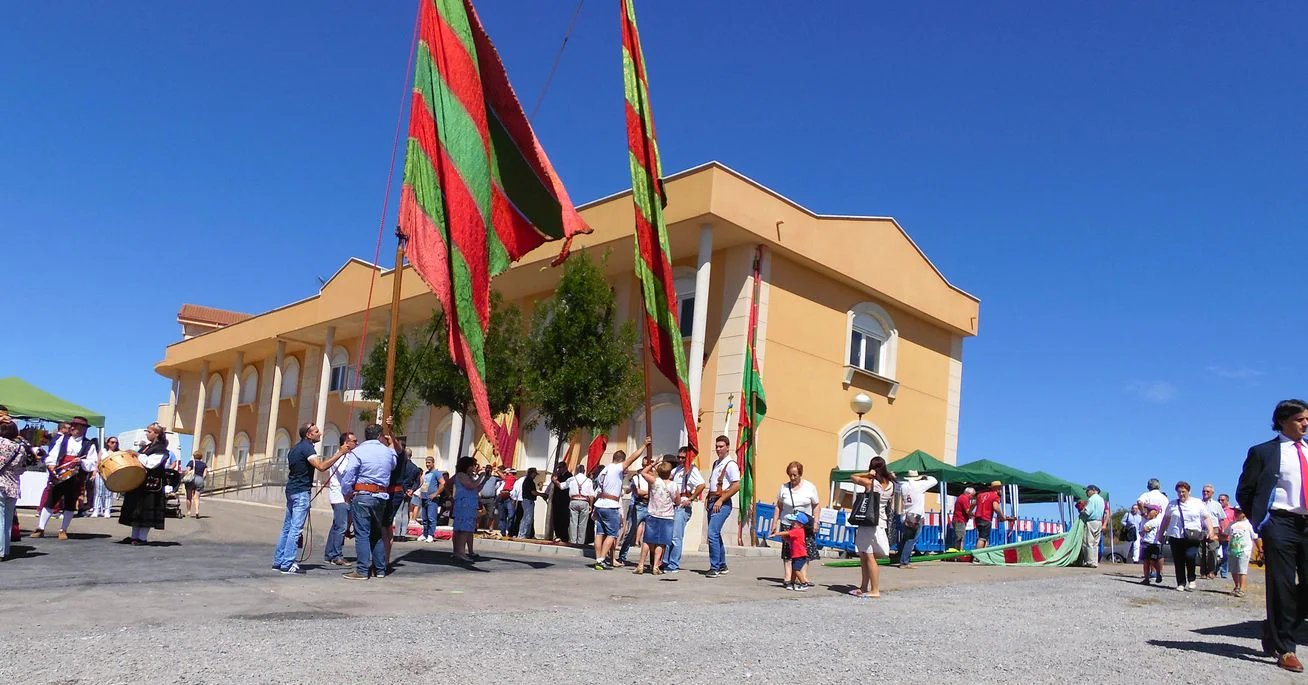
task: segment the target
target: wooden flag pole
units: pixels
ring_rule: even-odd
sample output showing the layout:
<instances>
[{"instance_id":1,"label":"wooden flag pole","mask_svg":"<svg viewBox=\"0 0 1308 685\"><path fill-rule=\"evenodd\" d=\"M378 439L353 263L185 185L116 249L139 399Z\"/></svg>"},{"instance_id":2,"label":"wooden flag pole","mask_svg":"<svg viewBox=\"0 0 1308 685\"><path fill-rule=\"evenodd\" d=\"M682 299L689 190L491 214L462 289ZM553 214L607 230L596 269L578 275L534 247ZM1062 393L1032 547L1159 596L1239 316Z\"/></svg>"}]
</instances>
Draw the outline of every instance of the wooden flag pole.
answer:
<instances>
[{"instance_id":1,"label":"wooden flag pole","mask_svg":"<svg viewBox=\"0 0 1308 685\"><path fill-rule=\"evenodd\" d=\"M396 229L397 245L393 278L393 288L390 312L390 326L388 342L382 414L379 419L385 435L393 436L391 420L394 397L393 387L396 362L396 351L399 326L399 313L405 245L408 240L399 228Z\"/></svg>"},{"instance_id":2,"label":"wooden flag pole","mask_svg":"<svg viewBox=\"0 0 1308 685\"><path fill-rule=\"evenodd\" d=\"M652 427L652 404L650 384L650 340L648 318L644 325L642 325L643 337L642 351L645 410L645 423L646 435L651 442L648 454L656 454L653 442Z\"/></svg>"}]
</instances>

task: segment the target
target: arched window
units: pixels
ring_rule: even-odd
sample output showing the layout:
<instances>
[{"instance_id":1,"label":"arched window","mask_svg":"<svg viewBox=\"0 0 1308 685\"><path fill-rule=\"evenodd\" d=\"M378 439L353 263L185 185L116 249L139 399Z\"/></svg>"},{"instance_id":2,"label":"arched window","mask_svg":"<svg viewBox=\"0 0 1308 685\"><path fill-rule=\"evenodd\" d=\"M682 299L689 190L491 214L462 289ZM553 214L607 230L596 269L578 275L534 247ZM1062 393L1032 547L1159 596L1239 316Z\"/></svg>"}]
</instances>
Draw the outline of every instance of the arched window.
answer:
<instances>
[{"instance_id":1,"label":"arched window","mask_svg":"<svg viewBox=\"0 0 1308 685\"><path fill-rule=\"evenodd\" d=\"M214 437L210 434L206 434L201 441L199 449L204 456L204 462L212 466L216 450L216 443Z\"/></svg>"},{"instance_id":2,"label":"arched window","mask_svg":"<svg viewBox=\"0 0 1308 685\"><path fill-rule=\"evenodd\" d=\"M254 366L247 366L243 372L240 387L240 405L254 405L258 396L258 373Z\"/></svg>"},{"instance_id":3,"label":"arched window","mask_svg":"<svg viewBox=\"0 0 1308 685\"><path fill-rule=\"evenodd\" d=\"M687 436L684 419L679 402L674 394L660 394L651 398L652 404L653 453L658 454L675 453L681 447L687 444ZM633 429L631 433L637 445L642 444L645 437L645 429L644 410L642 406L633 417Z\"/></svg>"},{"instance_id":4,"label":"arched window","mask_svg":"<svg viewBox=\"0 0 1308 685\"><path fill-rule=\"evenodd\" d=\"M520 469L536 468L541 472L548 472L553 465L555 454L558 448L558 438L548 430L543 417L537 417L534 428L523 435L522 462Z\"/></svg>"},{"instance_id":5,"label":"arched window","mask_svg":"<svg viewBox=\"0 0 1308 685\"><path fill-rule=\"evenodd\" d=\"M842 431L838 461L839 470L866 470L872 458L878 456L887 459L889 446L884 436L876 426L865 421L861 425L855 424ZM845 491L853 491L853 485L846 483L841 486Z\"/></svg>"},{"instance_id":6,"label":"arched window","mask_svg":"<svg viewBox=\"0 0 1308 685\"><path fill-rule=\"evenodd\" d=\"M681 334L683 338L691 337L693 329L693 316L695 301L696 277L694 270L684 267L678 267L673 270L676 298L676 310Z\"/></svg>"},{"instance_id":7,"label":"arched window","mask_svg":"<svg viewBox=\"0 0 1308 685\"><path fill-rule=\"evenodd\" d=\"M898 334L892 319L882 307L872 303L865 302L857 305L848 312L847 361L848 366L891 379L895 378L895 368Z\"/></svg>"},{"instance_id":8,"label":"arched window","mask_svg":"<svg viewBox=\"0 0 1308 685\"><path fill-rule=\"evenodd\" d=\"M291 438L289 433L284 429L279 428L275 434L273 459L275 463L286 463L288 453L291 446Z\"/></svg>"},{"instance_id":9,"label":"arched window","mask_svg":"<svg viewBox=\"0 0 1308 685\"><path fill-rule=\"evenodd\" d=\"M358 389L357 375L349 364L349 353L344 347L336 346L333 351L331 358L331 370L329 391L341 391Z\"/></svg>"},{"instance_id":10,"label":"arched window","mask_svg":"<svg viewBox=\"0 0 1308 685\"><path fill-rule=\"evenodd\" d=\"M319 451L322 456L327 457L331 456L339 449L341 437L341 432L334 424L328 423L322 430L322 434Z\"/></svg>"},{"instance_id":11,"label":"arched window","mask_svg":"<svg viewBox=\"0 0 1308 685\"><path fill-rule=\"evenodd\" d=\"M284 360L283 365L280 393L279 397L283 399L292 398L296 396L299 385L300 369L300 365L297 358L293 357L289 357Z\"/></svg>"},{"instance_id":12,"label":"arched window","mask_svg":"<svg viewBox=\"0 0 1308 685\"><path fill-rule=\"evenodd\" d=\"M234 464L238 469L244 469L247 464L250 451L250 438L245 432L241 432L236 435L234 448L233 452Z\"/></svg>"},{"instance_id":13,"label":"arched window","mask_svg":"<svg viewBox=\"0 0 1308 685\"><path fill-rule=\"evenodd\" d=\"M206 389L206 408L212 410L217 410L222 406L223 387L223 383L221 375L215 373L210 376Z\"/></svg>"}]
</instances>

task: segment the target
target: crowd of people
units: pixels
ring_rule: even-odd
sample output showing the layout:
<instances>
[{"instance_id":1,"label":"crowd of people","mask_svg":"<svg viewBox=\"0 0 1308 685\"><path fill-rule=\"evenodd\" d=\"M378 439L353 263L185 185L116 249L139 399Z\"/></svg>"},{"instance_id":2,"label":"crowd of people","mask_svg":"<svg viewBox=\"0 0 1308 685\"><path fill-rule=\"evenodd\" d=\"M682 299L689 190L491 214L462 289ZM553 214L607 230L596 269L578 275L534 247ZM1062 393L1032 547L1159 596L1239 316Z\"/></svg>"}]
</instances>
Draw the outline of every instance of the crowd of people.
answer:
<instances>
[{"instance_id":1,"label":"crowd of people","mask_svg":"<svg viewBox=\"0 0 1308 685\"><path fill-rule=\"evenodd\" d=\"M1256 535L1244 512L1225 494L1216 495L1214 486L1206 483L1201 490L1201 498L1192 497L1192 484L1179 480L1174 487L1174 499L1162 492L1160 479L1148 480L1147 487L1122 517L1121 539L1130 542L1130 562L1142 564L1142 584L1163 583L1163 563L1165 550L1173 561L1177 591L1195 591L1197 580L1233 577L1232 595L1244 595L1244 581L1255 546Z\"/></svg>"},{"instance_id":2,"label":"crowd of people","mask_svg":"<svg viewBox=\"0 0 1308 685\"><path fill-rule=\"evenodd\" d=\"M77 416L59 424L54 432L47 434L35 429L21 430L6 408L0 406L0 517L3 527L0 561L10 559L12 543L22 539L17 516L17 503L22 492L22 474L32 468L43 468L46 476L40 498L37 523L30 536L33 540L49 537L48 526L58 516L58 528L52 536L63 542L69 540L71 522L78 516L111 518L116 495L121 495L118 521L131 530L119 543L140 546L147 544L150 530L163 530L170 503L181 488L186 494L186 511L198 518L206 464L198 452L184 469L169 448L167 434L161 425L154 423L145 429L145 437L130 454L144 474L141 484L120 493L113 493L101 472L101 464L115 461L121 453L117 437L106 437L103 447L85 434L90 425L85 417ZM174 503L177 513L181 513L181 503Z\"/></svg>"}]
</instances>

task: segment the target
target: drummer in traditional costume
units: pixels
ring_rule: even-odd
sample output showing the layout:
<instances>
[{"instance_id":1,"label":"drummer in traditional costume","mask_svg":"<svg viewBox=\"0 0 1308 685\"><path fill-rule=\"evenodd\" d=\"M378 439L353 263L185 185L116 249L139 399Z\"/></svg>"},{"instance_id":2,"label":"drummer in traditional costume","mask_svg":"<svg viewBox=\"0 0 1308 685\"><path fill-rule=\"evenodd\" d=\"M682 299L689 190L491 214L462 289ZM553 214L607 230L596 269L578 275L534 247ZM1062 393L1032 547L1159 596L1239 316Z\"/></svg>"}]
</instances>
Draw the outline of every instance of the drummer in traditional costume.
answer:
<instances>
[{"instance_id":1,"label":"drummer in traditional costume","mask_svg":"<svg viewBox=\"0 0 1308 685\"><path fill-rule=\"evenodd\" d=\"M145 480L140 486L124 494L118 522L131 528L131 534L119 542L123 544L146 545L150 528L163 530L165 519L165 493L164 489L169 456L168 441L163 427L155 422L146 428L147 443L136 456L146 471Z\"/></svg>"},{"instance_id":2,"label":"drummer in traditional costume","mask_svg":"<svg viewBox=\"0 0 1308 685\"><path fill-rule=\"evenodd\" d=\"M85 437L88 421L83 417L77 416L68 421L68 432L55 438L48 448L45 465L49 473L49 480L42 497L40 515L37 529L32 533L32 538L41 538L56 506L62 506L62 525L57 537L61 540L68 540L67 530L77 511L78 498L85 488L85 473L95 470L99 456L95 441Z\"/></svg>"}]
</instances>

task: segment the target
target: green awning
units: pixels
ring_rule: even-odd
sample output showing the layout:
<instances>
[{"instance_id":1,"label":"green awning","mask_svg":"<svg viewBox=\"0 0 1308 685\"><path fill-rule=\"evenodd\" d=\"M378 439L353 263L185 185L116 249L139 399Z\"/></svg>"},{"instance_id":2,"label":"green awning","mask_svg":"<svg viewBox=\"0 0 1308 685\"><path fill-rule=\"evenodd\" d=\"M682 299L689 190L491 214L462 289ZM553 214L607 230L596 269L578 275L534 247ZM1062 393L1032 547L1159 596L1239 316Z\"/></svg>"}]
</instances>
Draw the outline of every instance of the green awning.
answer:
<instances>
[{"instance_id":1,"label":"green awning","mask_svg":"<svg viewBox=\"0 0 1308 685\"><path fill-rule=\"evenodd\" d=\"M105 417L82 406L69 402L36 387L18 377L0 378L0 405L6 406L11 416L18 418L41 419L51 421L66 421L76 416L84 416L92 426L103 428L105 423Z\"/></svg>"},{"instance_id":2,"label":"green awning","mask_svg":"<svg viewBox=\"0 0 1308 685\"><path fill-rule=\"evenodd\" d=\"M887 464L887 468L893 473L901 475L911 470L923 475L929 475L948 483L950 492L956 494L961 491L965 484L979 482L981 477L968 470L942 461L923 451L917 450L902 458ZM866 469L854 470L832 469L830 478L832 483L850 482L852 473L865 473Z\"/></svg>"}]
</instances>

